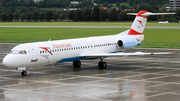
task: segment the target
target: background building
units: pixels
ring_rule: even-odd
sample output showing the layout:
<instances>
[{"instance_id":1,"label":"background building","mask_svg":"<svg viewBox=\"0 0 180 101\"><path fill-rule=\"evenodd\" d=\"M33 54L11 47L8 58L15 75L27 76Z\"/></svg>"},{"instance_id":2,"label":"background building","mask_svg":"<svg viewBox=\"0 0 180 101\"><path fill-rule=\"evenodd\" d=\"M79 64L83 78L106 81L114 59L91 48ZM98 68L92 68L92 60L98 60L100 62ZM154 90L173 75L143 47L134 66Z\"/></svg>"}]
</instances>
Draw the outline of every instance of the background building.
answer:
<instances>
[{"instance_id":1,"label":"background building","mask_svg":"<svg viewBox=\"0 0 180 101\"><path fill-rule=\"evenodd\" d=\"M32 0L35 2L39 2L44 0Z\"/></svg>"},{"instance_id":2,"label":"background building","mask_svg":"<svg viewBox=\"0 0 180 101\"><path fill-rule=\"evenodd\" d=\"M174 10L179 9L180 9L180 0L169 0L169 5L170 9Z\"/></svg>"}]
</instances>

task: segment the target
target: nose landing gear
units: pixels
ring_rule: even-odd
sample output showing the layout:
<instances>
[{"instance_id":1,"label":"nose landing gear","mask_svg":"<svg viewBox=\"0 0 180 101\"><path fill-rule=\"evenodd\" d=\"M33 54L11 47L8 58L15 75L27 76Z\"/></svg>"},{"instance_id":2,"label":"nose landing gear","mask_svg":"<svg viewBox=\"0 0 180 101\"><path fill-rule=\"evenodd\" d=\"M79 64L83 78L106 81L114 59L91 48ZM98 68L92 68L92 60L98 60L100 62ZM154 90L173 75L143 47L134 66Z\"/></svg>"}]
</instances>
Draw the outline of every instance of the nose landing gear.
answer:
<instances>
[{"instance_id":1,"label":"nose landing gear","mask_svg":"<svg viewBox=\"0 0 180 101\"><path fill-rule=\"evenodd\" d=\"M26 73L27 68L25 67L18 67L17 69L18 71L22 71L21 74L23 76L27 76L27 71Z\"/></svg>"},{"instance_id":2,"label":"nose landing gear","mask_svg":"<svg viewBox=\"0 0 180 101\"><path fill-rule=\"evenodd\" d=\"M24 69L21 73L22 76L27 76L27 73Z\"/></svg>"}]
</instances>

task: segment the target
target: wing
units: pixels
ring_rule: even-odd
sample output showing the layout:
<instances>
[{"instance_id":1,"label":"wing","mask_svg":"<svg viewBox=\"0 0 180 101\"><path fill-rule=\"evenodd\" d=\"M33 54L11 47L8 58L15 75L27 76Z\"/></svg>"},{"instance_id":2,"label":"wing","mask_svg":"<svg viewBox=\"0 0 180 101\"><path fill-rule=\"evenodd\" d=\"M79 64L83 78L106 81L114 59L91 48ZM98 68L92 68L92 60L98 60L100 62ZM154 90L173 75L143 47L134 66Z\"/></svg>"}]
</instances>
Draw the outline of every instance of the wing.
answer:
<instances>
[{"instance_id":1,"label":"wing","mask_svg":"<svg viewBox=\"0 0 180 101\"><path fill-rule=\"evenodd\" d=\"M172 54L175 52L164 52L150 53L137 52L133 53L126 53L120 52L122 53L104 53L100 54L102 53L93 54L89 53L91 54L87 54L81 55L87 58L93 58L106 57L114 57L127 56L133 56L138 55L136 56L147 55L151 55L164 54Z\"/></svg>"}]
</instances>

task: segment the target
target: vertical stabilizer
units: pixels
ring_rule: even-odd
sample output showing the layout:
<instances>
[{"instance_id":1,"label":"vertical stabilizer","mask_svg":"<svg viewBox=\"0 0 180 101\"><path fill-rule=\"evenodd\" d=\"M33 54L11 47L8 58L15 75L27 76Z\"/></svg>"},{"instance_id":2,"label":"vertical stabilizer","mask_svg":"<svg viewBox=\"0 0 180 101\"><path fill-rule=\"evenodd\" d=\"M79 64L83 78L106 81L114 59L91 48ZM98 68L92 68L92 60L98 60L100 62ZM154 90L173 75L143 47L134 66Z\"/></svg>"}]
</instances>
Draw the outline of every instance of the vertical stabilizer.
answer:
<instances>
[{"instance_id":1,"label":"vertical stabilizer","mask_svg":"<svg viewBox=\"0 0 180 101\"><path fill-rule=\"evenodd\" d=\"M162 15L173 14L177 14L175 13L153 13L146 11L142 11L138 13L128 13L126 14L132 15L136 15L136 17L128 33L128 35L143 35L143 33L148 17L148 16L153 15Z\"/></svg>"},{"instance_id":2,"label":"vertical stabilizer","mask_svg":"<svg viewBox=\"0 0 180 101\"><path fill-rule=\"evenodd\" d=\"M145 15L145 16L141 14L150 13L146 11L142 11L137 14L135 19L128 33L128 35L142 35L147 21L148 16Z\"/></svg>"}]
</instances>

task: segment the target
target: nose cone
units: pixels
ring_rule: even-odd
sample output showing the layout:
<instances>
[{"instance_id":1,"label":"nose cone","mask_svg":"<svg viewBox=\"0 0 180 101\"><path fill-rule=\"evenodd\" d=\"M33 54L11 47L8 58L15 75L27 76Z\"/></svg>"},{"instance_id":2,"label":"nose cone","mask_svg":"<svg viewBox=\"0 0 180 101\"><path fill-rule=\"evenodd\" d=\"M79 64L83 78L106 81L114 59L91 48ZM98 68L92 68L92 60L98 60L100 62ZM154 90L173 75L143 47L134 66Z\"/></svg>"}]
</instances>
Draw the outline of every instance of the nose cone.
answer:
<instances>
[{"instance_id":1,"label":"nose cone","mask_svg":"<svg viewBox=\"0 0 180 101\"><path fill-rule=\"evenodd\" d=\"M2 62L5 66L9 67L13 67L13 64L11 59L9 55L6 55L3 60Z\"/></svg>"}]
</instances>

